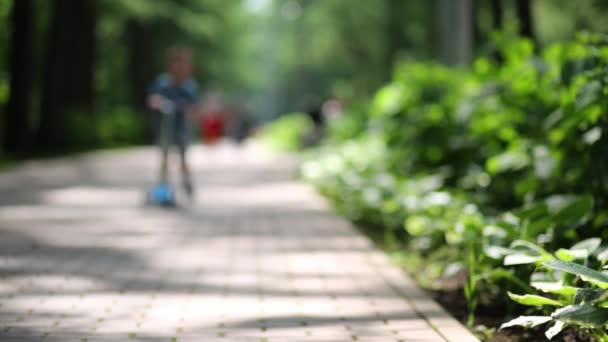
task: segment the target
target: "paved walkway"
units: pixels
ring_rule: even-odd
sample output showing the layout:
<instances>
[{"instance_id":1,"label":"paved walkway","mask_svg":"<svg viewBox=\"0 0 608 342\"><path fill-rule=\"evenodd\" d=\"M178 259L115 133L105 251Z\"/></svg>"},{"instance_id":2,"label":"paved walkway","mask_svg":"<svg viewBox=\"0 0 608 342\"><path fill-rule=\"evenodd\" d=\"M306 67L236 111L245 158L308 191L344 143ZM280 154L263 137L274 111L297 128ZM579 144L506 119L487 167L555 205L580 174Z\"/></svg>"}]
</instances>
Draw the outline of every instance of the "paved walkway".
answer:
<instances>
[{"instance_id":1,"label":"paved walkway","mask_svg":"<svg viewBox=\"0 0 608 342\"><path fill-rule=\"evenodd\" d=\"M344 220L332 215L321 199L307 187L293 180L295 167L293 161L273 159L252 148L236 148L225 145L215 149L195 148L192 155L198 171L199 197L194 207L177 210L165 210L142 206L142 193L154 178L156 155L151 149L96 153L73 159L30 163L0 175L0 341L395 341L474 341L473 337L417 288L362 236Z\"/></svg>"}]
</instances>

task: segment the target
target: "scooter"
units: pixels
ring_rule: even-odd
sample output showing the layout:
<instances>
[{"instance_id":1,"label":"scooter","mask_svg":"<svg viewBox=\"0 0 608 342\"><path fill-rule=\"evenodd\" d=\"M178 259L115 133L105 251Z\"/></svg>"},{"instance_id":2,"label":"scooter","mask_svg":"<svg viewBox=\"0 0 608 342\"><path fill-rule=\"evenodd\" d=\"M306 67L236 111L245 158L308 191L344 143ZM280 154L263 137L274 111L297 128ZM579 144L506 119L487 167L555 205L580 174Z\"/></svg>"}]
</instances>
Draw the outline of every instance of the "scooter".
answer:
<instances>
[{"instance_id":1,"label":"scooter","mask_svg":"<svg viewBox=\"0 0 608 342\"><path fill-rule=\"evenodd\" d=\"M172 185L168 183L160 182L152 187L149 191L147 197L147 203L152 205L156 205L164 207L177 207L177 202L176 198L175 191Z\"/></svg>"},{"instance_id":2,"label":"scooter","mask_svg":"<svg viewBox=\"0 0 608 342\"><path fill-rule=\"evenodd\" d=\"M160 134L161 162L166 171L168 160L168 156L173 140L172 120L176 111L175 104L170 101L166 101L166 106L160 113L160 126L159 124ZM167 175L162 173L159 182L149 189L146 195L146 203L152 205L166 207L177 207L178 205L175 188L169 181Z\"/></svg>"}]
</instances>

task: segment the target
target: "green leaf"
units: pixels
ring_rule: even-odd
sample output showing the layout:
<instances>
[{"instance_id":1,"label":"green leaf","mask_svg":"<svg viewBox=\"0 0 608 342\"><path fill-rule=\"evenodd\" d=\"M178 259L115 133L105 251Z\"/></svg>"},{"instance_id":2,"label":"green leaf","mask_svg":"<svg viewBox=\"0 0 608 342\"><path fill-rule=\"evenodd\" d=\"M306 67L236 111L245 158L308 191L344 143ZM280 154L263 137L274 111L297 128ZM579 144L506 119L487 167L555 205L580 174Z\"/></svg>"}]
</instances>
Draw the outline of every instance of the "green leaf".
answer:
<instances>
[{"instance_id":1,"label":"green leaf","mask_svg":"<svg viewBox=\"0 0 608 342\"><path fill-rule=\"evenodd\" d=\"M582 86L575 102L576 110L579 111L598 101L602 97L603 89L602 84L598 80L594 80L587 83Z\"/></svg>"},{"instance_id":2,"label":"green leaf","mask_svg":"<svg viewBox=\"0 0 608 342\"><path fill-rule=\"evenodd\" d=\"M407 232L414 237L422 235L426 232L430 231L431 224L429 220L426 216L422 215L412 215L405 220L404 226Z\"/></svg>"},{"instance_id":3,"label":"green leaf","mask_svg":"<svg viewBox=\"0 0 608 342\"><path fill-rule=\"evenodd\" d=\"M566 324L566 323L561 321L557 321L552 327L545 332L545 336L550 340L561 332L564 328Z\"/></svg>"},{"instance_id":4,"label":"green leaf","mask_svg":"<svg viewBox=\"0 0 608 342\"><path fill-rule=\"evenodd\" d=\"M599 127L594 127L583 135L583 140L586 144L591 145L595 143L601 138L602 134L602 129Z\"/></svg>"},{"instance_id":5,"label":"green leaf","mask_svg":"<svg viewBox=\"0 0 608 342\"><path fill-rule=\"evenodd\" d=\"M547 232L551 226L555 224L551 216L546 216L544 217L533 220L528 223L527 228L528 236L534 237L540 234Z\"/></svg>"},{"instance_id":6,"label":"green leaf","mask_svg":"<svg viewBox=\"0 0 608 342\"><path fill-rule=\"evenodd\" d=\"M569 262L573 261L576 259L584 259L588 257L588 252L584 250L573 250L560 248L555 254L556 255L558 259Z\"/></svg>"},{"instance_id":7,"label":"green leaf","mask_svg":"<svg viewBox=\"0 0 608 342\"><path fill-rule=\"evenodd\" d=\"M603 308L597 307L587 304L581 305L571 305L557 310L551 315L553 319L559 320L568 323L575 323L585 327L598 328L605 326L608 321L608 308Z\"/></svg>"},{"instance_id":8,"label":"green leaf","mask_svg":"<svg viewBox=\"0 0 608 342\"><path fill-rule=\"evenodd\" d=\"M398 83L393 83L386 86L379 90L373 102L373 108L372 112L376 115L393 115L397 113L401 108L401 106L405 98L405 90L402 84Z\"/></svg>"},{"instance_id":9,"label":"green leaf","mask_svg":"<svg viewBox=\"0 0 608 342\"><path fill-rule=\"evenodd\" d=\"M588 255L590 255L598 249L601 244L601 239L599 238L590 238L579 242L574 245L569 249L572 250L583 250L587 251Z\"/></svg>"},{"instance_id":10,"label":"green leaf","mask_svg":"<svg viewBox=\"0 0 608 342\"><path fill-rule=\"evenodd\" d=\"M563 304L554 300L541 296L528 294L524 295L519 295L508 292L509 297L514 301L520 304L530 306L540 306L544 305L559 306L563 306Z\"/></svg>"},{"instance_id":11,"label":"green leaf","mask_svg":"<svg viewBox=\"0 0 608 342\"><path fill-rule=\"evenodd\" d=\"M513 150L515 151L507 151L500 154L492 157L487 161L486 166L487 171L492 175L507 171L518 170L528 166L530 163L530 158L525 152L521 151Z\"/></svg>"},{"instance_id":12,"label":"green leaf","mask_svg":"<svg viewBox=\"0 0 608 342\"><path fill-rule=\"evenodd\" d=\"M585 195L587 196L582 196L558 211L553 217L556 222L563 225L567 225L576 224L580 222L587 216L591 213L594 204L593 197L589 195Z\"/></svg>"},{"instance_id":13,"label":"green leaf","mask_svg":"<svg viewBox=\"0 0 608 342\"><path fill-rule=\"evenodd\" d=\"M598 249L601 243L601 238L590 238L574 244L570 249L560 249L555 253L558 258L564 261L570 262L576 259L584 259L586 258Z\"/></svg>"},{"instance_id":14,"label":"green leaf","mask_svg":"<svg viewBox=\"0 0 608 342\"><path fill-rule=\"evenodd\" d=\"M569 296L574 296L578 288L569 286L566 286L561 283L557 282L552 282L541 281L537 282L532 282L530 285L536 289L546 293L551 293Z\"/></svg>"},{"instance_id":15,"label":"green leaf","mask_svg":"<svg viewBox=\"0 0 608 342\"><path fill-rule=\"evenodd\" d=\"M498 329L502 329L514 326L533 327L546 323L552 320L552 318L548 316L521 316L501 325L502 326Z\"/></svg>"},{"instance_id":16,"label":"green leaf","mask_svg":"<svg viewBox=\"0 0 608 342\"><path fill-rule=\"evenodd\" d=\"M594 270L582 265L574 263L557 260L553 260L542 263L545 266L554 269L581 276L582 279L603 288L608 288L608 275Z\"/></svg>"},{"instance_id":17,"label":"green leaf","mask_svg":"<svg viewBox=\"0 0 608 342\"><path fill-rule=\"evenodd\" d=\"M530 242L523 240L517 240L510 244L510 247L513 251L513 253L505 257L503 264L506 266L526 264L537 263L541 263L550 260L554 260L553 256L546 251L542 248Z\"/></svg>"},{"instance_id":18,"label":"green leaf","mask_svg":"<svg viewBox=\"0 0 608 342\"><path fill-rule=\"evenodd\" d=\"M547 261L541 256L536 255L520 254L511 254L506 256L503 262L503 266L510 266L517 265L530 264L542 262Z\"/></svg>"},{"instance_id":19,"label":"green leaf","mask_svg":"<svg viewBox=\"0 0 608 342\"><path fill-rule=\"evenodd\" d=\"M535 146L533 150L534 162L534 167L535 175L540 179L546 180L551 176L555 168L556 164L555 160L552 156L548 147L543 145Z\"/></svg>"},{"instance_id":20,"label":"green leaf","mask_svg":"<svg viewBox=\"0 0 608 342\"><path fill-rule=\"evenodd\" d=\"M490 239L495 238L499 240L501 240L506 239L510 232L507 228L497 225L486 225L483 229L482 233L484 237Z\"/></svg>"},{"instance_id":21,"label":"green leaf","mask_svg":"<svg viewBox=\"0 0 608 342\"><path fill-rule=\"evenodd\" d=\"M495 246L491 245L489 246L483 246L483 250L485 254L491 258L496 259L501 259L506 256L513 252L513 251L507 248L499 246Z\"/></svg>"},{"instance_id":22,"label":"green leaf","mask_svg":"<svg viewBox=\"0 0 608 342\"><path fill-rule=\"evenodd\" d=\"M576 304L580 304L593 302L595 300L601 297L606 291L602 289L597 289L581 288L576 291L576 292L573 299L573 303Z\"/></svg>"},{"instance_id":23,"label":"green leaf","mask_svg":"<svg viewBox=\"0 0 608 342\"><path fill-rule=\"evenodd\" d=\"M575 202L580 197L575 195L554 195L547 197L544 201L547 207L547 210L549 214L553 215L569 205Z\"/></svg>"},{"instance_id":24,"label":"green leaf","mask_svg":"<svg viewBox=\"0 0 608 342\"><path fill-rule=\"evenodd\" d=\"M514 211L513 214L521 219L536 219L544 217L548 214L548 208L546 202L539 202L531 205L527 207Z\"/></svg>"},{"instance_id":25,"label":"green leaf","mask_svg":"<svg viewBox=\"0 0 608 342\"><path fill-rule=\"evenodd\" d=\"M540 255L550 255L549 253L542 248L528 241L522 240L516 240L511 243L510 248L518 250L524 250L522 251L532 252L529 254Z\"/></svg>"},{"instance_id":26,"label":"green leaf","mask_svg":"<svg viewBox=\"0 0 608 342\"><path fill-rule=\"evenodd\" d=\"M597 259L602 262L608 261L608 248L605 249L597 255Z\"/></svg>"}]
</instances>

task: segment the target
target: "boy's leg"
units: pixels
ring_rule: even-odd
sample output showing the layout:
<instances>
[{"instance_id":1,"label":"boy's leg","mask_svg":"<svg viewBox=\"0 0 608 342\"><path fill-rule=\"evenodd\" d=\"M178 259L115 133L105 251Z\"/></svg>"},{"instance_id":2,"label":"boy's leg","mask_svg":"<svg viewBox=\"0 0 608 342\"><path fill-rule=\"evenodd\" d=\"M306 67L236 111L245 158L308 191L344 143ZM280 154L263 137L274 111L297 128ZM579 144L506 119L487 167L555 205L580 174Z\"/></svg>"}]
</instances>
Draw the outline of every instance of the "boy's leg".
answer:
<instances>
[{"instance_id":1,"label":"boy's leg","mask_svg":"<svg viewBox=\"0 0 608 342\"><path fill-rule=\"evenodd\" d=\"M155 127L157 139L158 146L160 150L160 172L159 179L161 183L167 184L169 179L168 171L169 159L169 151L171 143L171 136L170 138L171 131L169 119L166 115L159 112L155 113L156 122Z\"/></svg>"},{"instance_id":2,"label":"boy's leg","mask_svg":"<svg viewBox=\"0 0 608 342\"><path fill-rule=\"evenodd\" d=\"M183 185L184 189L190 198L193 198L194 192L190 170L188 164L187 165L186 151L185 147L180 146L180 163L182 178Z\"/></svg>"},{"instance_id":3,"label":"boy's leg","mask_svg":"<svg viewBox=\"0 0 608 342\"><path fill-rule=\"evenodd\" d=\"M183 114L178 121L176 127L176 143L179 150L180 166L182 179L182 183L185 191L192 200L194 195L194 191L192 182L192 178L189 166L187 160L187 150L189 143L189 139L190 131L188 121Z\"/></svg>"},{"instance_id":4,"label":"boy's leg","mask_svg":"<svg viewBox=\"0 0 608 342\"><path fill-rule=\"evenodd\" d=\"M160 182L164 184L168 184L168 169L169 157L168 150L163 147L161 153L161 159L160 178Z\"/></svg>"}]
</instances>

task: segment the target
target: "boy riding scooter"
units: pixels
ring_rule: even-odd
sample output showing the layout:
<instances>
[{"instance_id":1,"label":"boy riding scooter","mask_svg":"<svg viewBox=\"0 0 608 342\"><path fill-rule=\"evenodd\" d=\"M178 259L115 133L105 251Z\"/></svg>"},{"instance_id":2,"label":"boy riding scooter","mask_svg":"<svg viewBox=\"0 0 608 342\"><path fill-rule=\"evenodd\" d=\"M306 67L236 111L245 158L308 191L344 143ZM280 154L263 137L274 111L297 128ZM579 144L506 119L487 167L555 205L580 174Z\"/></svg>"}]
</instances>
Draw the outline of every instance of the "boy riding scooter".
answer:
<instances>
[{"instance_id":1,"label":"boy riding scooter","mask_svg":"<svg viewBox=\"0 0 608 342\"><path fill-rule=\"evenodd\" d=\"M179 151L182 185L191 201L194 195L191 173L187 161L187 148L189 143L193 118L196 113L196 105L198 98L198 85L192 78L193 67L192 62L192 53L190 49L183 47L174 47L168 51L168 71L160 75L152 85L147 102L148 106L155 113L156 133L161 152L160 182L150 193L152 201L164 205L175 205L174 189L170 186L168 173L169 165L169 151L171 146L175 145Z\"/></svg>"}]
</instances>

